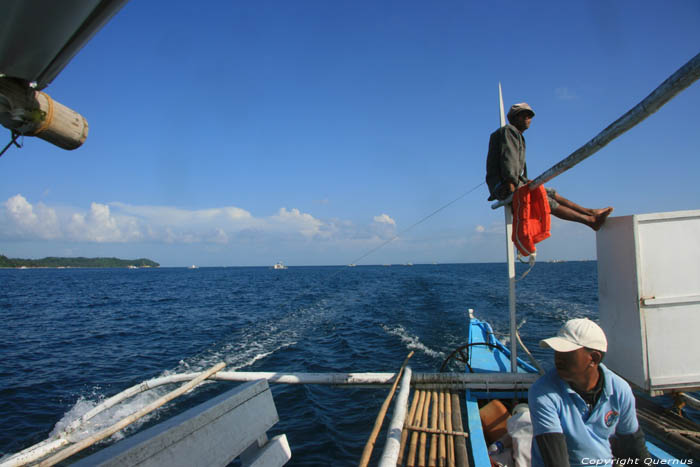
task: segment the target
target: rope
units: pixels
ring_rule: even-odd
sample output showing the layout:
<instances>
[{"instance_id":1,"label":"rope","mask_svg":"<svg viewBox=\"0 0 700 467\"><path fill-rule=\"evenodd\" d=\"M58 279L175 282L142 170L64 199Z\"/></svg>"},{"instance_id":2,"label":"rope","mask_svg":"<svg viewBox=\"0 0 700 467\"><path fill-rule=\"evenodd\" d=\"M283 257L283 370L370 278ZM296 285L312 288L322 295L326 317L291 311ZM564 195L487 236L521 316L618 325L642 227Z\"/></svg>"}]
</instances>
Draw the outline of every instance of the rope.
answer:
<instances>
[{"instance_id":1,"label":"rope","mask_svg":"<svg viewBox=\"0 0 700 467\"><path fill-rule=\"evenodd\" d=\"M518 343L524 351L529 358L533 365L537 370L540 374L544 374L545 372L542 366L532 354L526 346L521 337L519 333L519 329L528 321L524 318L516 327L515 336ZM509 335L504 333L498 333L494 332L493 335L497 337L499 335L504 336Z\"/></svg>"},{"instance_id":2,"label":"rope","mask_svg":"<svg viewBox=\"0 0 700 467\"><path fill-rule=\"evenodd\" d=\"M22 148L23 145L17 142L17 140L21 134L11 130L11 141L4 147L2 151L0 151L0 158L13 144L19 148Z\"/></svg>"},{"instance_id":3,"label":"rope","mask_svg":"<svg viewBox=\"0 0 700 467\"><path fill-rule=\"evenodd\" d=\"M529 257L528 263L529 263L530 267L522 274L520 278L514 280L517 282L523 279L527 276L534 266L536 261L536 253L532 253ZM518 258L522 263L526 262L522 260L522 256L519 252L518 254Z\"/></svg>"},{"instance_id":4,"label":"rope","mask_svg":"<svg viewBox=\"0 0 700 467\"><path fill-rule=\"evenodd\" d=\"M543 368L533 355L531 353L522 340L517 328L515 334L517 341L526 354L530 359L533 364L541 375L546 374ZM520 325L524 324L524 322Z\"/></svg>"},{"instance_id":5,"label":"rope","mask_svg":"<svg viewBox=\"0 0 700 467\"><path fill-rule=\"evenodd\" d=\"M48 128L51 124L53 120L54 114L54 103L50 96L42 92L37 93L47 100L48 108L48 112L40 112L38 118L41 123L37 129L32 133L33 136L37 136Z\"/></svg>"},{"instance_id":6,"label":"rope","mask_svg":"<svg viewBox=\"0 0 700 467\"><path fill-rule=\"evenodd\" d=\"M443 362L440 369L440 372L444 372L447 368L449 362L459 351L462 356L462 350L466 350L466 357L464 361L465 364L470 373L474 373L474 372L468 360L470 359L469 351L470 347L475 346L485 346L494 349L502 349L501 345L494 344L487 342L472 342L459 347L452 352Z\"/></svg>"},{"instance_id":7,"label":"rope","mask_svg":"<svg viewBox=\"0 0 700 467\"><path fill-rule=\"evenodd\" d=\"M482 182L461 195L432 212L400 232L395 236L376 247L370 250L355 260L351 261L351 265L357 263L366 257L377 251L395 240L415 227L429 219L443 210L470 194L486 183Z\"/></svg>"}]
</instances>

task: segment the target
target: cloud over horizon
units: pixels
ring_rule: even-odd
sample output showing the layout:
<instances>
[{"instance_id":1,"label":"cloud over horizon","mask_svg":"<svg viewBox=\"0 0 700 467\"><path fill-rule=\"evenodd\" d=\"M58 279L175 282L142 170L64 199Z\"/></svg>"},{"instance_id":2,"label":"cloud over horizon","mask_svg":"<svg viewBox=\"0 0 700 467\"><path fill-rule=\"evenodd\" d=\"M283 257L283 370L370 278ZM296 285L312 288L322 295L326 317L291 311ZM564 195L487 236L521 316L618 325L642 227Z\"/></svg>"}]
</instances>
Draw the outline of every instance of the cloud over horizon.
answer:
<instances>
[{"instance_id":1,"label":"cloud over horizon","mask_svg":"<svg viewBox=\"0 0 700 467\"><path fill-rule=\"evenodd\" d=\"M153 257L166 264L259 265L282 259L289 264L346 264L371 251L370 264L402 262L477 262L502 260L503 225L501 220L474 225L469 230L443 229L398 237L398 222L386 212L368 216L362 221L338 218L320 218L294 207L281 207L268 215L258 216L248 210L234 206L199 209L186 209L172 206L134 205L118 202L102 203L88 201L84 207L52 205L41 202L33 203L20 193L0 202L0 243L6 256L35 257L57 255L77 255ZM552 224L553 237L542 244L542 258L571 259L595 257L595 239L585 227L555 219ZM378 245L386 246L377 254L373 254Z\"/></svg>"},{"instance_id":2,"label":"cloud over horizon","mask_svg":"<svg viewBox=\"0 0 700 467\"><path fill-rule=\"evenodd\" d=\"M66 242L106 243L229 244L237 239L249 242L253 240L264 241L285 239L338 241L343 240L374 240L394 235L396 223L388 214L383 213L364 226L359 226L350 221L335 219L323 220L294 208L282 207L272 215L257 217L247 210L233 206L193 210L168 206L134 205L118 202L104 204L92 201L88 210L72 207L52 207L40 202L33 204L20 194L11 197L0 206L0 240L58 240Z\"/></svg>"}]
</instances>

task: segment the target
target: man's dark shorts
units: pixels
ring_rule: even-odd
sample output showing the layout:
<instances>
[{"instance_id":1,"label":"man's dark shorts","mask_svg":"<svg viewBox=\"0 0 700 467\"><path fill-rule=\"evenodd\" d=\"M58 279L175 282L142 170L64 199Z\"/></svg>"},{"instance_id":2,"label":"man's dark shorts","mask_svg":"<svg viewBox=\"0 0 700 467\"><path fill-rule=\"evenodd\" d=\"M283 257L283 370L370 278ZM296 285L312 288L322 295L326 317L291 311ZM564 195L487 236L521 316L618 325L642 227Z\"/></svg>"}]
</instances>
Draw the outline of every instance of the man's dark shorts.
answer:
<instances>
[{"instance_id":1,"label":"man's dark shorts","mask_svg":"<svg viewBox=\"0 0 700 467\"><path fill-rule=\"evenodd\" d=\"M556 209L559 205L559 203L554 199L556 194L556 190L552 188L545 188L547 195L550 208L550 210L552 210Z\"/></svg>"},{"instance_id":2,"label":"man's dark shorts","mask_svg":"<svg viewBox=\"0 0 700 467\"><path fill-rule=\"evenodd\" d=\"M497 199L502 200L507 198L511 194L506 187L500 184L496 186L496 196L490 196L489 200ZM545 188L547 195L549 205L551 210L556 209L560 204L555 200L556 190L552 188ZM522 186L522 183L518 187Z\"/></svg>"}]
</instances>

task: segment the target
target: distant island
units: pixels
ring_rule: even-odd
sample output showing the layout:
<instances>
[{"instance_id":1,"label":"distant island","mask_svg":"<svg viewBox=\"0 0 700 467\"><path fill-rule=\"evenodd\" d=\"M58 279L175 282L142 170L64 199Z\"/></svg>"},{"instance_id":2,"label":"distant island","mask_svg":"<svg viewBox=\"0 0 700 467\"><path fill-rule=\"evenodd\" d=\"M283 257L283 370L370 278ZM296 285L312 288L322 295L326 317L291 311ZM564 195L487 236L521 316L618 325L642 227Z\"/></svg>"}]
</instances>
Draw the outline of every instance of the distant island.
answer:
<instances>
[{"instance_id":1,"label":"distant island","mask_svg":"<svg viewBox=\"0 0 700 467\"><path fill-rule=\"evenodd\" d=\"M143 258L139 259L129 260L114 258L93 258L77 257L73 258L55 257L48 257L41 259L28 259L8 258L4 255L0 255L0 268L131 268L137 268L160 267L159 263Z\"/></svg>"}]
</instances>

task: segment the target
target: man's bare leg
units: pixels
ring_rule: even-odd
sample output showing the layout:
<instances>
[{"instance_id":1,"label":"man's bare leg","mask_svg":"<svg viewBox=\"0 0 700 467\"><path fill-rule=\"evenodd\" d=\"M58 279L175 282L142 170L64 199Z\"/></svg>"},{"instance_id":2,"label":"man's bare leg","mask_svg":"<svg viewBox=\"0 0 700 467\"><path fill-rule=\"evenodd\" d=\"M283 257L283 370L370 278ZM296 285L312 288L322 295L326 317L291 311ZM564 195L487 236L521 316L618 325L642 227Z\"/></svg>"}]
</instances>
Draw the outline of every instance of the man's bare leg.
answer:
<instances>
[{"instance_id":1,"label":"man's bare leg","mask_svg":"<svg viewBox=\"0 0 700 467\"><path fill-rule=\"evenodd\" d=\"M603 209L593 209L585 208L563 197L556 192L553 197L560 205L551 211L555 216L562 219L581 223L586 225L596 231L599 230L607 218L612 213L613 209L611 206Z\"/></svg>"}]
</instances>

